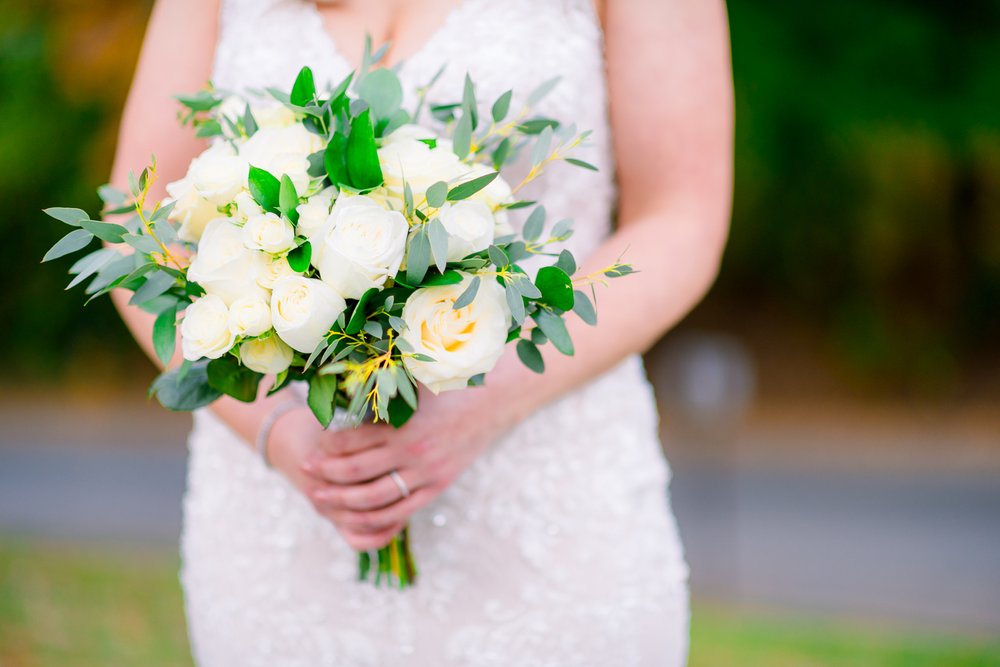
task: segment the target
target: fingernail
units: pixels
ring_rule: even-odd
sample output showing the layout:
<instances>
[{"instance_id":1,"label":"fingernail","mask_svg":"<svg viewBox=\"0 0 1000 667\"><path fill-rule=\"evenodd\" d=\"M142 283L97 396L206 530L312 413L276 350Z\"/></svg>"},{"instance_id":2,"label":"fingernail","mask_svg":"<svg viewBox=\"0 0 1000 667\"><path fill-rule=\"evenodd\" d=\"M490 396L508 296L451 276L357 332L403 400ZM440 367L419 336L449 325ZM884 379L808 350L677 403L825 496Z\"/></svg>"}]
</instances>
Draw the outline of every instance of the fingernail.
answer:
<instances>
[{"instance_id":1,"label":"fingernail","mask_svg":"<svg viewBox=\"0 0 1000 667\"><path fill-rule=\"evenodd\" d=\"M308 459L301 464L302 470L309 473L314 472L315 468L315 463L312 459Z\"/></svg>"}]
</instances>

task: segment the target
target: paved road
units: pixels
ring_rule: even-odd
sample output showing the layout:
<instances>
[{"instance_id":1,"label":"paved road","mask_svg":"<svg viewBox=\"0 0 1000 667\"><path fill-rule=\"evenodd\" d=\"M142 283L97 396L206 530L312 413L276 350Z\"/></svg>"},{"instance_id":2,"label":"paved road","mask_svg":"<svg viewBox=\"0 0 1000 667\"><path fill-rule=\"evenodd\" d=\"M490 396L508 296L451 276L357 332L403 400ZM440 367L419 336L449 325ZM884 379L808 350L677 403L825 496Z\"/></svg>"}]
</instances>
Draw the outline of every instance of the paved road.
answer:
<instances>
[{"instance_id":1,"label":"paved road","mask_svg":"<svg viewBox=\"0 0 1000 667\"><path fill-rule=\"evenodd\" d=\"M673 488L674 503L688 551L695 595L732 602L890 620L945 629L1000 631L1000 479L972 474L949 477L738 471L716 466L676 470ZM157 446L140 452L121 448L81 449L35 442L31 447L0 446L0 533L96 541L161 543L172 549L180 531L180 500L184 487L184 452Z\"/></svg>"}]
</instances>

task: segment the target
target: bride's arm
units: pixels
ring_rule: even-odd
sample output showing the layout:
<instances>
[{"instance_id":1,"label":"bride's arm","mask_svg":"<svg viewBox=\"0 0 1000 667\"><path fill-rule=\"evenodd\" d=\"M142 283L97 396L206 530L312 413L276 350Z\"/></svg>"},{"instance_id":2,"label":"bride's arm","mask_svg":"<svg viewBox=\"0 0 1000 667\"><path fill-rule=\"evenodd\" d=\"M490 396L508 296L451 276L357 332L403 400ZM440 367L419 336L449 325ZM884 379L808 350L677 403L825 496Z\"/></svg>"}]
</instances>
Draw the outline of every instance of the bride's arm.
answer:
<instances>
[{"instance_id":1,"label":"bride's arm","mask_svg":"<svg viewBox=\"0 0 1000 667\"><path fill-rule=\"evenodd\" d=\"M614 263L622 254L639 272L598 288L599 325L592 328L573 317L567 319L576 350L574 357L565 357L546 346L546 371L541 377L524 368L510 349L487 380L485 388L427 397L414 419L397 433L374 427L330 437L329 451L340 455L317 462L314 472L337 484L316 494L342 530L376 526L403 519L434 497L481 452L489 438L564 393L611 368L628 355L645 350L680 319L703 297L716 275L727 233L731 202L733 103L726 7L723 2L707 0L608 0L604 13L611 118L620 191L619 226L580 270L581 276ZM398 500L400 494L391 480L380 476L397 468L411 488L417 489L410 498L373 511L363 511Z\"/></svg>"},{"instance_id":2,"label":"bride's arm","mask_svg":"<svg viewBox=\"0 0 1000 667\"><path fill-rule=\"evenodd\" d=\"M127 189L129 170L139 171L156 154L158 178L151 195L157 200L165 196L164 184L183 177L192 158L206 147L204 140L195 139L190 128L182 128L177 119L179 107L172 95L201 89L210 78L218 27L219 0L159 0L154 7L122 119L111 182L121 189ZM282 417L279 431L272 440L289 440L288 444L278 447L272 442L272 459L301 489L311 482L300 473L298 464L316 443L321 429L305 408ZM266 415L288 397L279 395L247 405L225 396L214 403L211 408L248 443L253 443ZM157 364L151 341L154 317L128 304L130 294L116 289L111 295L123 319L144 350ZM180 364L180 354L176 353L171 365Z\"/></svg>"}]
</instances>

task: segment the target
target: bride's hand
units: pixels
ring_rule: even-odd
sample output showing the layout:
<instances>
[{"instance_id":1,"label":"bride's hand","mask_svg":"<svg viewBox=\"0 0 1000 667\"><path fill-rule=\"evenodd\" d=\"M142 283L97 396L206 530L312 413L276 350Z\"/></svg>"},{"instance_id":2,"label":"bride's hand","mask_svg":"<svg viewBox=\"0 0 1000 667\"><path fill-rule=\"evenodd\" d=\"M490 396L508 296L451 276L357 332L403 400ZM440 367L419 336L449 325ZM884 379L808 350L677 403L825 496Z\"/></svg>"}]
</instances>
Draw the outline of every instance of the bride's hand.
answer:
<instances>
[{"instance_id":1,"label":"bride's hand","mask_svg":"<svg viewBox=\"0 0 1000 667\"><path fill-rule=\"evenodd\" d=\"M320 491L331 487L329 483L305 472L303 465L313 457L323 454L323 439L327 435L306 406L284 414L275 425L268 442L268 458L272 466L284 475L305 497L311 501L318 512L333 522L347 542L358 551L369 550L381 547L403 528L403 522L374 531L346 530L337 522L337 514L329 511L327 505L318 503L314 497Z\"/></svg>"},{"instance_id":2,"label":"bride's hand","mask_svg":"<svg viewBox=\"0 0 1000 667\"><path fill-rule=\"evenodd\" d=\"M339 530L353 546L364 538L373 535L385 536L384 544L402 527L414 512L425 506L446 489L458 475L466 469L509 424L495 409L489 409L480 389L421 395L420 408L405 426L397 430L385 424L365 425L355 429L323 434L321 451L306 459L303 469L313 480L310 498L321 511L335 522ZM410 496L404 498L403 489L390 475L397 472Z\"/></svg>"}]
</instances>

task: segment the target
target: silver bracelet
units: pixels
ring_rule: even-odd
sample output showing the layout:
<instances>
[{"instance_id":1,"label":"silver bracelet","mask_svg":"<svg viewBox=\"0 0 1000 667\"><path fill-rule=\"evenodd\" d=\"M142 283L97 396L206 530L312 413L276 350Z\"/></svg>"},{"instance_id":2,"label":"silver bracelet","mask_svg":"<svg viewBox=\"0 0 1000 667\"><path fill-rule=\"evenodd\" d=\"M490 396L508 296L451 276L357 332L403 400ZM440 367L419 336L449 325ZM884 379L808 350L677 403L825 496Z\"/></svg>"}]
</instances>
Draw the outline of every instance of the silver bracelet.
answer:
<instances>
[{"instance_id":1,"label":"silver bracelet","mask_svg":"<svg viewBox=\"0 0 1000 667\"><path fill-rule=\"evenodd\" d=\"M256 444L255 448L261 459L268 468L272 467L270 460L269 460L267 447L269 438L275 424L279 418L291 410L304 405L300 400L291 398L274 407L264 418L257 433Z\"/></svg>"}]
</instances>

